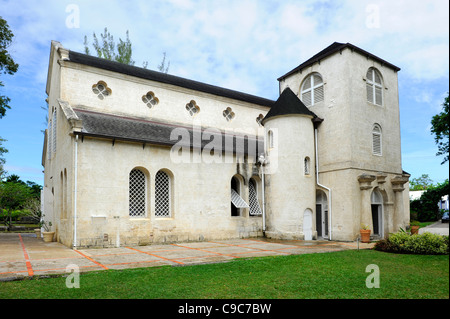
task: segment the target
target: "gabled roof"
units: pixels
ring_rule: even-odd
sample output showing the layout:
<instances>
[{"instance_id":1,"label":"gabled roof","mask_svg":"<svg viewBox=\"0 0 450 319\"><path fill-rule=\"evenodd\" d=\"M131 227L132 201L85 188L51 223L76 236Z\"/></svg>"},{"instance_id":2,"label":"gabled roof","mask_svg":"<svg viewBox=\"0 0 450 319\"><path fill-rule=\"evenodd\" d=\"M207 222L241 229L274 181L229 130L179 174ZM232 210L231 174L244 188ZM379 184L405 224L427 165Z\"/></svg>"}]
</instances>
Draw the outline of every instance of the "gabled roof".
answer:
<instances>
[{"instance_id":1,"label":"gabled roof","mask_svg":"<svg viewBox=\"0 0 450 319\"><path fill-rule=\"evenodd\" d=\"M139 143L166 146L172 146L176 144L191 149L202 149L207 145L214 140L214 146L221 145L221 149L214 150L241 155L250 155L255 157L264 151L264 143L263 139L256 136L247 136L237 133L232 135L218 130L211 131L206 128L198 128L199 132L203 133L199 141L194 142L194 128L182 125L172 124L113 114L102 113L84 109L74 108L77 118L81 120L82 126L81 131L74 131L74 134L87 137ZM189 133L189 141L182 140L177 132ZM176 131L172 134L175 129L181 129L181 131ZM226 149L229 145L233 149ZM187 145L182 143L187 141Z\"/></svg>"},{"instance_id":2,"label":"gabled roof","mask_svg":"<svg viewBox=\"0 0 450 319\"><path fill-rule=\"evenodd\" d=\"M295 68L284 75L278 78L278 82L284 79L290 75L316 63L325 58L337 52L341 52L343 49L348 48L353 51L355 51L376 61L392 69L396 72L400 70L400 68L372 54L368 52L349 43L341 43L335 42Z\"/></svg>"},{"instance_id":3,"label":"gabled roof","mask_svg":"<svg viewBox=\"0 0 450 319\"><path fill-rule=\"evenodd\" d=\"M288 86L282 93L278 99L271 108L262 121L263 124L267 119L278 116L287 115L305 115L310 116L313 118L318 117L314 113L309 110L297 96L292 91Z\"/></svg>"},{"instance_id":4,"label":"gabled roof","mask_svg":"<svg viewBox=\"0 0 450 319\"><path fill-rule=\"evenodd\" d=\"M169 84L206 93L238 100L262 106L270 107L275 101L268 99L233 90L207 84L168 74L125 64L79 53L73 51L69 51L69 61L75 63L81 64L115 72L154 81Z\"/></svg>"}]
</instances>

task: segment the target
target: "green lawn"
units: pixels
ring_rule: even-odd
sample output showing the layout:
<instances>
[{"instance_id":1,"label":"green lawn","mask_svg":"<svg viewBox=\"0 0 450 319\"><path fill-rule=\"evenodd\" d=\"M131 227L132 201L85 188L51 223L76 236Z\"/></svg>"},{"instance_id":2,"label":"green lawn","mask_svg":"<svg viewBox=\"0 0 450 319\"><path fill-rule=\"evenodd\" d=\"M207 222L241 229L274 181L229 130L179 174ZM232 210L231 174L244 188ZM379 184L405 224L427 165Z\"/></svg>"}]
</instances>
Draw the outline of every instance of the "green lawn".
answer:
<instances>
[{"instance_id":1,"label":"green lawn","mask_svg":"<svg viewBox=\"0 0 450 319\"><path fill-rule=\"evenodd\" d=\"M402 299L449 298L449 256L400 255L370 250L351 251L243 259L223 263L176 267L167 266L161 267L105 271L80 274L80 288L66 288L66 278L62 277L6 282L0 282L0 298L79 298L126 299L130 298L197 299L221 299L225 298L256 299L326 298L365 299L385 298ZM380 275L380 288L366 288L366 278L371 274L365 271L368 264L377 264Z\"/></svg>"}]
</instances>

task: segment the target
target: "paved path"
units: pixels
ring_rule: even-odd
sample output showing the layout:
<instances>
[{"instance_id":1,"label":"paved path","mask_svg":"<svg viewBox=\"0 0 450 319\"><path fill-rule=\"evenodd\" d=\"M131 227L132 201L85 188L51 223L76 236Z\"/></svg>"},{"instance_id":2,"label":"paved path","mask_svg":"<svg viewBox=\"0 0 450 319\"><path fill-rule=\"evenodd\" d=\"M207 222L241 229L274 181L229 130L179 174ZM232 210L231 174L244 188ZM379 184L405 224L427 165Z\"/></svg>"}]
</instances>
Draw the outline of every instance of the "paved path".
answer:
<instances>
[{"instance_id":1,"label":"paved path","mask_svg":"<svg viewBox=\"0 0 450 319\"><path fill-rule=\"evenodd\" d=\"M419 234L423 234L424 232L428 232L441 235L449 235L449 223L443 223L440 221L426 227L420 228L419 230Z\"/></svg>"},{"instance_id":2,"label":"paved path","mask_svg":"<svg viewBox=\"0 0 450 319\"><path fill-rule=\"evenodd\" d=\"M160 266L165 265L179 266L227 261L237 258L242 258L266 256L277 256L338 251L358 248L358 244L349 242L315 241L272 241L264 239L242 239L164 244L155 244L144 246L92 249L78 249L74 250L56 242L46 243L41 239L36 238L36 234L26 233L0 233L0 280L10 280L29 276L59 274L67 273L77 267L81 272L114 269ZM359 249L371 248L374 244L365 244L359 243Z\"/></svg>"}]
</instances>

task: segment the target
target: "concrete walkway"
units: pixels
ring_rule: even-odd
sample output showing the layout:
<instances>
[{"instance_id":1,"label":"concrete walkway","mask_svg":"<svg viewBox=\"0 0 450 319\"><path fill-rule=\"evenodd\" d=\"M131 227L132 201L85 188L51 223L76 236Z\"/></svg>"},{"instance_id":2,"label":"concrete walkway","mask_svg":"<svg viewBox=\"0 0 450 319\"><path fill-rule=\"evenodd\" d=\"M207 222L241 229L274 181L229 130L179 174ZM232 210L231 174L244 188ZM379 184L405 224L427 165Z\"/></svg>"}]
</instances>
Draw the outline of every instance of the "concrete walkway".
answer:
<instances>
[{"instance_id":1,"label":"concrete walkway","mask_svg":"<svg viewBox=\"0 0 450 319\"><path fill-rule=\"evenodd\" d=\"M423 233L427 232L435 234L444 235L449 235L449 223L443 223L440 221L426 227L420 228L419 229L419 234L423 234Z\"/></svg>"},{"instance_id":2,"label":"concrete walkway","mask_svg":"<svg viewBox=\"0 0 450 319\"><path fill-rule=\"evenodd\" d=\"M168 265L181 266L228 261L237 258L244 258L266 256L277 256L338 251L359 248L357 243L324 241L275 241L262 238L225 240L163 244L155 244L144 246L91 249L71 249L57 242L45 243L34 234L28 233L0 233L0 281L11 280L27 277L69 273L76 267L81 272L142 267L148 267ZM372 248L373 244L359 244L360 249Z\"/></svg>"}]
</instances>

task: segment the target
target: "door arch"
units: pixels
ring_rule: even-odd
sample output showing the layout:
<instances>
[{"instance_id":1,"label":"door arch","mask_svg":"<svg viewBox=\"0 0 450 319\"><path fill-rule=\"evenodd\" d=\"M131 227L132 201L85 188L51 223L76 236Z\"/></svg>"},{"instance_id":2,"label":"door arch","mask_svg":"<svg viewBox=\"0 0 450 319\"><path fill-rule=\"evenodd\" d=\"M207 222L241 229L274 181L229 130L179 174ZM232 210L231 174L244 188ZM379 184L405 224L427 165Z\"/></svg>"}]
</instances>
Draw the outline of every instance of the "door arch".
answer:
<instances>
[{"instance_id":1,"label":"door arch","mask_svg":"<svg viewBox=\"0 0 450 319\"><path fill-rule=\"evenodd\" d=\"M383 197L381 193L378 189L376 189L372 192L371 197L371 207L372 215L373 231L373 235L383 237L384 226L383 223Z\"/></svg>"},{"instance_id":2,"label":"door arch","mask_svg":"<svg viewBox=\"0 0 450 319\"><path fill-rule=\"evenodd\" d=\"M328 238L328 201L327 196L325 192L317 188L316 193L316 223L317 237L326 238Z\"/></svg>"},{"instance_id":3,"label":"door arch","mask_svg":"<svg viewBox=\"0 0 450 319\"><path fill-rule=\"evenodd\" d=\"M313 216L312 210L308 208L308 209L305 210L303 217L303 226L304 240L312 240L313 238L312 234L313 232L312 226L313 222L312 223Z\"/></svg>"}]
</instances>

